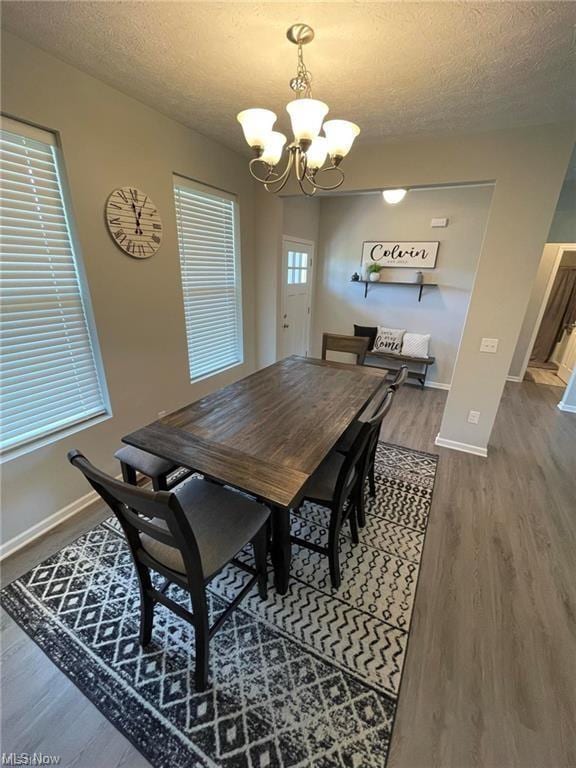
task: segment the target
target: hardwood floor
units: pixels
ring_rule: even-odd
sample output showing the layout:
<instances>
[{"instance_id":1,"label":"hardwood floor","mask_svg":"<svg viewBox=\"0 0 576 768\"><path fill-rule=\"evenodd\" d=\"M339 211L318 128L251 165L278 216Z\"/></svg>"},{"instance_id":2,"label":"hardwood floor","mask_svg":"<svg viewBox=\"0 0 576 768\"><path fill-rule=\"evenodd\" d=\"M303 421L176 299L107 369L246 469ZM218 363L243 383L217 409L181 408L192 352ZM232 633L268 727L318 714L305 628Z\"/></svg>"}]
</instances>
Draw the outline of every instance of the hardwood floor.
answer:
<instances>
[{"instance_id":1,"label":"hardwood floor","mask_svg":"<svg viewBox=\"0 0 576 768\"><path fill-rule=\"evenodd\" d=\"M552 370L530 367L528 367L525 376L525 381L530 381L539 384L551 385L552 386L566 388L566 383L557 375L556 371Z\"/></svg>"},{"instance_id":2,"label":"hardwood floor","mask_svg":"<svg viewBox=\"0 0 576 768\"><path fill-rule=\"evenodd\" d=\"M407 386L401 390L381 433L384 440L441 455L388 768L473 768L574 768L576 759L576 416L558 411L559 388L526 383L508 383L498 416L488 460L435 447L446 393ZM5 614L2 619L3 713L2 750L62 754L62 766L139 768L148 764ZM84 513L5 562L4 583L21 574L107 515L97 505L88 513Z\"/></svg>"}]
</instances>

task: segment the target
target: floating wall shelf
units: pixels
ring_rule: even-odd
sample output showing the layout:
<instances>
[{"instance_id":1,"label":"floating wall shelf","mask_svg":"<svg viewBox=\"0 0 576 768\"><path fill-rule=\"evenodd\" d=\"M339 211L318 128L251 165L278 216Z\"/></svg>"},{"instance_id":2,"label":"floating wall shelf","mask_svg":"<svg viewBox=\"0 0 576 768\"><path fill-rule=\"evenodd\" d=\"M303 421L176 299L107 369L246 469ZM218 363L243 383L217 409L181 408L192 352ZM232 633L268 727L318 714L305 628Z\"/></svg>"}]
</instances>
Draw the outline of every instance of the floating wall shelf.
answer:
<instances>
[{"instance_id":1,"label":"floating wall shelf","mask_svg":"<svg viewBox=\"0 0 576 768\"><path fill-rule=\"evenodd\" d=\"M437 288L439 284L426 282L426 283L405 282L395 281L379 281L353 280L351 281L365 285L364 294L364 298L366 298L368 290L368 286L390 285L409 286L419 288L418 298L418 302L420 302L422 297L422 292L424 287L431 288Z\"/></svg>"}]
</instances>

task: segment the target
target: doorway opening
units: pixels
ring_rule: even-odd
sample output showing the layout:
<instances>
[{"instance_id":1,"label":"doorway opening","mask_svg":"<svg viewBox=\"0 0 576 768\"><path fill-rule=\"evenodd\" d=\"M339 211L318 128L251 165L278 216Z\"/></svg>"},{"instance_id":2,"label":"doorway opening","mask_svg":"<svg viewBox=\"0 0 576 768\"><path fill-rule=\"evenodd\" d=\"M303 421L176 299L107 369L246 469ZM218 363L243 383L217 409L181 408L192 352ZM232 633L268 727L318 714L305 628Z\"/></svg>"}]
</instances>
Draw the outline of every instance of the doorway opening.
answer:
<instances>
[{"instance_id":1,"label":"doorway opening","mask_svg":"<svg viewBox=\"0 0 576 768\"><path fill-rule=\"evenodd\" d=\"M540 385L552 386L565 389L576 366L576 247L564 246L559 248L556 260L550 276L545 296L542 303L541 316L535 330L524 379Z\"/></svg>"},{"instance_id":2,"label":"doorway opening","mask_svg":"<svg viewBox=\"0 0 576 768\"><path fill-rule=\"evenodd\" d=\"M313 294L314 249L315 245L313 241L284 236L282 254L282 294L281 298L280 359L292 355L308 356L310 351L310 323Z\"/></svg>"}]
</instances>

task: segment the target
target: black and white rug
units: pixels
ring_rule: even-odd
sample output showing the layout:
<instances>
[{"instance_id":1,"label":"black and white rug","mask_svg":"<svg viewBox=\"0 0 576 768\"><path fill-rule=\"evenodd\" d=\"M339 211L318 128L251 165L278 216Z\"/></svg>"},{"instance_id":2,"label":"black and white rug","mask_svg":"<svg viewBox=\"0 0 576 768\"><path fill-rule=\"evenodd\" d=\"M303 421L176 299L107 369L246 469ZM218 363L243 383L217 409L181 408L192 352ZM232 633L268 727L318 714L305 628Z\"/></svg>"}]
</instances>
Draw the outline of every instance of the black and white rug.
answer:
<instances>
[{"instance_id":1,"label":"black and white rug","mask_svg":"<svg viewBox=\"0 0 576 768\"><path fill-rule=\"evenodd\" d=\"M303 766L363 768L384 766L388 753L438 457L382 443L377 456L377 499L368 502L367 524L356 547L346 534L342 543L342 585L336 593L330 587L327 558L294 546L289 594L280 597L271 587L267 603L249 595L211 642L211 687L203 694L194 693L193 628L160 605L156 608L152 645L144 652L138 644L139 612L138 588L128 549L114 519L107 520L4 589L0 595L3 606L43 650L155 767L185 768L212 766L256 768ZM212 621L248 577L230 567L213 582L209 598ZM297 535L320 542L326 537L326 510L308 504L292 524ZM172 597L187 602L184 593L172 586Z\"/></svg>"}]
</instances>

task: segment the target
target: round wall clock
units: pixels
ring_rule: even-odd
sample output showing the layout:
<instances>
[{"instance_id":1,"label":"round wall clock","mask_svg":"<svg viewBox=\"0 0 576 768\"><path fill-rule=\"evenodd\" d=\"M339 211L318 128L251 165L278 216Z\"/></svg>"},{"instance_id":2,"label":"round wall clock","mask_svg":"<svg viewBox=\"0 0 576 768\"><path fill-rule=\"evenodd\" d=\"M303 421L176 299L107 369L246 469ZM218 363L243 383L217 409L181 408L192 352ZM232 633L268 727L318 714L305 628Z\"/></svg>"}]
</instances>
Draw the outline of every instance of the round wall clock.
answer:
<instances>
[{"instance_id":1,"label":"round wall clock","mask_svg":"<svg viewBox=\"0 0 576 768\"><path fill-rule=\"evenodd\" d=\"M111 235L116 244L126 253L133 257L143 259L154 255L160 246L162 234L162 222L157 209L150 197L140 190L130 186L126 186L114 190L110 195L107 201L105 214L108 227Z\"/></svg>"}]
</instances>

